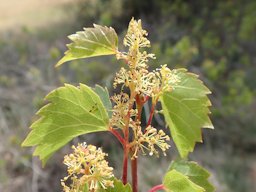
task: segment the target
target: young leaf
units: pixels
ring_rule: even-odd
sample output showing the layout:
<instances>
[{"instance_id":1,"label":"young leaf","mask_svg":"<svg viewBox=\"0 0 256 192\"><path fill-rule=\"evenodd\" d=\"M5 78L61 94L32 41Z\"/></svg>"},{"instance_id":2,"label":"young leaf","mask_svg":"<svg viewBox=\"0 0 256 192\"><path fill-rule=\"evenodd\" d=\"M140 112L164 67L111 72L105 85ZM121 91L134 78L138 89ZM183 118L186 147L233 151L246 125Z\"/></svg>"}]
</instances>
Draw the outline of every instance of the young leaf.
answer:
<instances>
[{"instance_id":1,"label":"young leaf","mask_svg":"<svg viewBox=\"0 0 256 192\"><path fill-rule=\"evenodd\" d=\"M94 90L98 95L101 99L105 107L108 112L109 117L111 118L112 114L112 104L110 100L108 89L106 87L104 88L98 85L96 85L94 89Z\"/></svg>"},{"instance_id":2,"label":"young leaf","mask_svg":"<svg viewBox=\"0 0 256 192\"><path fill-rule=\"evenodd\" d=\"M65 83L65 87L61 87L48 94L45 99L51 102L39 110L37 114L41 116L38 120L31 125L32 130L23 143L22 146L37 146L33 155L38 155L44 164L53 153L66 144L75 137L88 133L102 131L107 131L108 127L108 115L100 98L90 87L80 84L80 88L75 87Z\"/></svg>"},{"instance_id":3,"label":"young leaf","mask_svg":"<svg viewBox=\"0 0 256 192\"><path fill-rule=\"evenodd\" d=\"M132 192L132 188L131 188L130 184L127 183L126 185L123 185L122 181L115 179L114 180L114 187L110 187L106 189L101 189L96 192Z\"/></svg>"},{"instance_id":4,"label":"young leaf","mask_svg":"<svg viewBox=\"0 0 256 192\"><path fill-rule=\"evenodd\" d=\"M72 60L91 57L105 55L109 55L116 54L117 50L118 42L118 37L114 29L110 27L110 28L94 24L94 28L84 28L84 31L80 31L75 34L70 35L69 38L73 42L67 45L68 49L65 53L65 55L55 66L59 66L64 63Z\"/></svg>"},{"instance_id":5,"label":"young leaf","mask_svg":"<svg viewBox=\"0 0 256 192\"><path fill-rule=\"evenodd\" d=\"M165 119L170 129L172 137L182 158L187 157L188 153L193 151L196 142L202 142L202 136L200 128L214 128L208 116L210 112L208 107L212 104L206 95L211 93L207 87L198 79L198 76L192 73L189 73L184 69L177 70L177 75L180 79L179 83L173 86L174 90L171 92L166 92L162 95L160 99L162 106Z\"/></svg>"},{"instance_id":6,"label":"young leaf","mask_svg":"<svg viewBox=\"0 0 256 192\"><path fill-rule=\"evenodd\" d=\"M163 184L167 192L205 192L205 190L204 189L193 182L185 175L175 170L170 170L165 176L163 182Z\"/></svg>"},{"instance_id":7,"label":"young leaf","mask_svg":"<svg viewBox=\"0 0 256 192\"><path fill-rule=\"evenodd\" d=\"M171 163L169 171L174 170L175 170L189 177L190 180L201 187L205 189L206 192L212 192L214 191L214 187L212 186L208 180L208 179L210 175L208 171L202 167L197 164L196 162L191 162L182 160L180 161L174 161Z\"/></svg>"}]
</instances>

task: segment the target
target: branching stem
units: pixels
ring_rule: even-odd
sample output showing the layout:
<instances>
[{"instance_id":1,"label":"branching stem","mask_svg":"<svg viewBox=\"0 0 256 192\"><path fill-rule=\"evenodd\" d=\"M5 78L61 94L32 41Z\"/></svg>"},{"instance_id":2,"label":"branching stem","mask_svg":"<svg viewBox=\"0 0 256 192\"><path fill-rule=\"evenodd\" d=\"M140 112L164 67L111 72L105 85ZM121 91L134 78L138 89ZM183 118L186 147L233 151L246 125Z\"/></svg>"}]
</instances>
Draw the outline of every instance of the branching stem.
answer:
<instances>
[{"instance_id":1,"label":"branching stem","mask_svg":"<svg viewBox=\"0 0 256 192\"><path fill-rule=\"evenodd\" d=\"M147 127L150 125L151 125L154 113L155 108L155 104L152 104L150 112L150 114L147 124L146 128Z\"/></svg>"},{"instance_id":2,"label":"branching stem","mask_svg":"<svg viewBox=\"0 0 256 192\"><path fill-rule=\"evenodd\" d=\"M128 113L127 113L125 126L123 130L124 136L124 143L123 147L124 151L123 160L123 173L122 178L123 184L126 184L127 182L128 164L128 155L130 150L129 145L129 130L130 118L131 116L130 111L132 108L134 103L135 93L133 89L130 89L131 92L129 105L128 109Z\"/></svg>"},{"instance_id":3,"label":"branching stem","mask_svg":"<svg viewBox=\"0 0 256 192\"><path fill-rule=\"evenodd\" d=\"M122 137L118 131L111 127L110 130L110 131L119 141L122 145L124 148L125 142L125 141L123 137Z\"/></svg>"},{"instance_id":4,"label":"branching stem","mask_svg":"<svg viewBox=\"0 0 256 192\"><path fill-rule=\"evenodd\" d=\"M155 97L157 98L152 99L152 104L150 112L150 116L148 120L146 128L147 127L150 125L151 125L154 113L156 104L158 102L159 96Z\"/></svg>"},{"instance_id":5,"label":"branching stem","mask_svg":"<svg viewBox=\"0 0 256 192\"><path fill-rule=\"evenodd\" d=\"M138 173L137 175L138 169L138 157L131 160L132 183L132 186L133 192L137 192L138 190ZM140 95L136 95L136 107L138 111L137 118L136 116L136 121L141 121L141 117L142 109L144 104L148 99L148 97L140 97Z\"/></svg>"},{"instance_id":6,"label":"branching stem","mask_svg":"<svg viewBox=\"0 0 256 192\"><path fill-rule=\"evenodd\" d=\"M145 102L143 99L142 101L139 95L136 95L136 107L138 111L137 118L136 116L136 121L140 120L139 121L141 120L141 116L143 105Z\"/></svg>"}]
</instances>

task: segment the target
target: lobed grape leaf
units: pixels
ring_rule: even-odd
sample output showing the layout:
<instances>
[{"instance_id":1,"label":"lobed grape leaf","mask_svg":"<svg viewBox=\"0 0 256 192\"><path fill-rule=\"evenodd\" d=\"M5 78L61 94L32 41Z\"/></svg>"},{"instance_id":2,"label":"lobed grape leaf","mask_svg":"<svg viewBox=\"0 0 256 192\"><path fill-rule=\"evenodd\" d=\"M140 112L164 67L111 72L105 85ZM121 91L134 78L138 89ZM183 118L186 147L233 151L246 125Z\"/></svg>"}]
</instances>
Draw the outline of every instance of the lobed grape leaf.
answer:
<instances>
[{"instance_id":1,"label":"lobed grape leaf","mask_svg":"<svg viewBox=\"0 0 256 192\"><path fill-rule=\"evenodd\" d=\"M209 172L205 169L197 164L196 162L190 161L181 160L179 161L174 161L171 163L169 171L174 170L175 170L181 173L186 176L188 176L191 181L203 188L204 188L205 192L213 192L214 190L214 188L208 180L208 179L210 176Z\"/></svg>"},{"instance_id":2,"label":"lobed grape leaf","mask_svg":"<svg viewBox=\"0 0 256 192\"><path fill-rule=\"evenodd\" d=\"M188 73L186 69L178 69L176 74L180 80L177 84L173 86L173 91L169 92L164 92L160 99L162 106L165 119L170 129L171 135L182 158L187 157L188 153L193 151L195 146L195 142L202 142L201 128L213 128L211 121L208 116L210 112L208 107L212 104L206 95L211 93L207 87L198 78L198 76L192 73Z\"/></svg>"},{"instance_id":3,"label":"lobed grape leaf","mask_svg":"<svg viewBox=\"0 0 256 192\"><path fill-rule=\"evenodd\" d=\"M22 144L22 146L37 146L33 154L39 156L44 165L52 154L77 136L88 133L108 130L108 115L100 98L91 88L81 83L79 88L65 83L65 86L57 89L48 94L48 95L44 98L50 102L36 113L41 117L31 125L32 130Z\"/></svg>"},{"instance_id":4,"label":"lobed grape leaf","mask_svg":"<svg viewBox=\"0 0 256 192\"><path fill-rule=\"evenodd\" d=\"M164 187L167 192L205 192L205 190L201 187L196 184L189 179L189 177L179 172L174 169L174 170L169 171L165 176L163 182Z\"/></svg>"},{"instance_id":5,"label":"lobed grape leaf","mask_svg":"<svg viewBox=\"0 0 256 192\"><path fill-rule=\"evenodd\" d=\"M55 66L59 66L68 61L78 59L91 57L105 55L109 55L116 54L117 50L118 42L118 37L114 29L110 27L102 26L94 24L94 28L84 28L84 31L80 31L75 34L70 35L69 38L73 42L67 45L68 49L65 53L65 55Z\"/></svg>"}]
</instances>

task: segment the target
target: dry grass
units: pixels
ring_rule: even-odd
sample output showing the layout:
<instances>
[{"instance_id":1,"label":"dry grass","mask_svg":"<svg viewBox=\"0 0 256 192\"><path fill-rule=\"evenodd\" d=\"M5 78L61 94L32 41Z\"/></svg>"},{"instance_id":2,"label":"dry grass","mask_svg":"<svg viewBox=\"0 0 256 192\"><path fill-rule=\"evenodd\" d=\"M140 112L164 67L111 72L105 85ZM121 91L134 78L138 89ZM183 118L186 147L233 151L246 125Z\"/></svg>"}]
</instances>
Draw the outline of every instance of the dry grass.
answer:
<instances>
[{"instance_id":1,"label":"dry grass","mask_svg":"<svg viewBox=\"0 0 256 192\"><path fill-rule=\"evenodd\" d=\"M0 5L0 29L1 31L15 28L23 26L36 27L44 26L49 24L63 20L63 18L67 17L63 9L63 5L67 5L71 3L71 1L73 5L77 0L6 0L1 0Z\"/></svg>"}]
</instances>

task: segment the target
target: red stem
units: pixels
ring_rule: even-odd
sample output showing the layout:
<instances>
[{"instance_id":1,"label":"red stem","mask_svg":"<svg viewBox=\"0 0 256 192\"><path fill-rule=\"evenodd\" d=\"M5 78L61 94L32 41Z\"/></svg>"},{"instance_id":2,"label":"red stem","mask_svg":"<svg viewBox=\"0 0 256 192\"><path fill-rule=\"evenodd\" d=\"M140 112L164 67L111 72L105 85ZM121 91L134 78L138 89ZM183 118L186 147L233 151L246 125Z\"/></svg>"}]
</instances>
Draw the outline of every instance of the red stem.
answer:
<instances>
[{"instance_id":1,"label":"red stem","mask_svg":"<svg viewBox=\"0 0 256 192\"><path fill-rule=\"evenodd\" d=\"M138 173L137 175L138 169L138 157L131 160L132 183L132 186L133 192L138 192ZM143 105L148 99L148 97L140 97L140 95L136 95L136 107L138 111L137 118L136 116L136 121L140 121L141 120L141 116Z\"/></svg>"},{"instance_id":2,"label":"red stem","mask_svg":"<svg viewBox=\"0 0 256 192\"><path fill-rule=\"evenodd\" d=\"M111 133L117 138L124 148L125 142L125 141L118 131L113 128L110 128Z\"/></svg>"},{"instance_id":3,"label":"red stem","mask_svg":"<svg viewBox=\"0 0 256 192\"><path fill-rule=\"evenodd\" d=\"M125 145L124 149L123 160L123 170L122 181L124 185L127 184L127 179L128 165L128 157L127 148Z\"/></svg>"},{"instance_id":4,"label":"red stem","mask_svg":"<svg viewBox=\"0 0 256 192\"><path fill-rule=\"evenodd\" d=\"M141 118L142 108L143 108L144 100L142 102L141 99L138 94L137 96L136 94L136 107L138 111L137 118L136 116L136 121L139 120L140 122Z\"/></svg>"},{"instance_id":5,"label":"red stem","mask_svg":"<svg viewBox=\"0 0 256 192\"><path fill-rule=\"evenodd\" d=\"M156 99L152 99L152 104L150 112L150 116L147 123L147 128L150 124L151 126L152 119L153 117L156 104L158 101L159 97L154 98Z\"/></svg>"},{"instance_id":6,"label":"red stem","mask_svg":"<svg viewBox=\"0 0 256 192\"><path fill-rule=\"evenodd\" d=\"M132 176L132 190L133 192L137 192L138 190L138 182L137 167L138 164L137 160L139 159L135 158L131 160Z\"/></svg>"},{"instance_id":7,"label":"red stem","mask_svg":"<svg viewBox=\"0 0 256 192\"><path fill-rule=\"evenodd\" d=\"M123 161L123 173L122 178L123 184L126 184L127 183L127 179L128 165L128 156L126 144L126 140L122 137L118 131L111 127L109 130L110 130L113 135L117 138L122 145L124 150Z\"/></svg>"},{"instance_id":8,"label":"red stem","mask_svg":"<svg viewBox=\"0 0 256 192\"><path fill-rule=\"evenodd\" d=\"M132 92L131 93L130 100L131 100L129 104L129 109L128 113L126 117L126 121L125 126L123 130L124 136L124 143L123 147L124 151L123 156L123 171L122 180L123 184L126 184L127 182L128 164L128 156L130 148L129 147L129 131L130 115L131 117L130 110L132 109L133 105L133 100L135 96L134 94L136 93Z\"/></svg>"},{"instance_id":9,"label":"red stem","mask_svg":"<svg viewBox=\"0 0 256 192\"><path fill-rule=\"evenodd\" d=\"M148 120L146 128L147 127L151 124L153 118L155 106L155 104L152 104L150 112L150 116Z\"/></svg>"},{"instance_id":10,"label":"red stem","mask_svg":"<svg viewBox=\"0 0 256 192\"><path fill-rule=\"evenodd\" d=\"M125 124L127 125L123 131L124 133L124 143L123 147L124 151L123 156L123 172L122 179L124 186L127 182L127 178L128 168L128 160L129 146L128 148L129 140L129 125L130 117L130 113L129 111L127 116L128 122Z\"/></svg>"},{"instance_id":11,"label":"red stem","mask_svg":"<svg viewBox=\"0 0 256 192\"><path fill-rule=\"evenodd\" d=\"M164 185L162 184L155 186L148 191L149 192L155 192L160 190L164 190Z\"/></svg>"}]
</instances>

